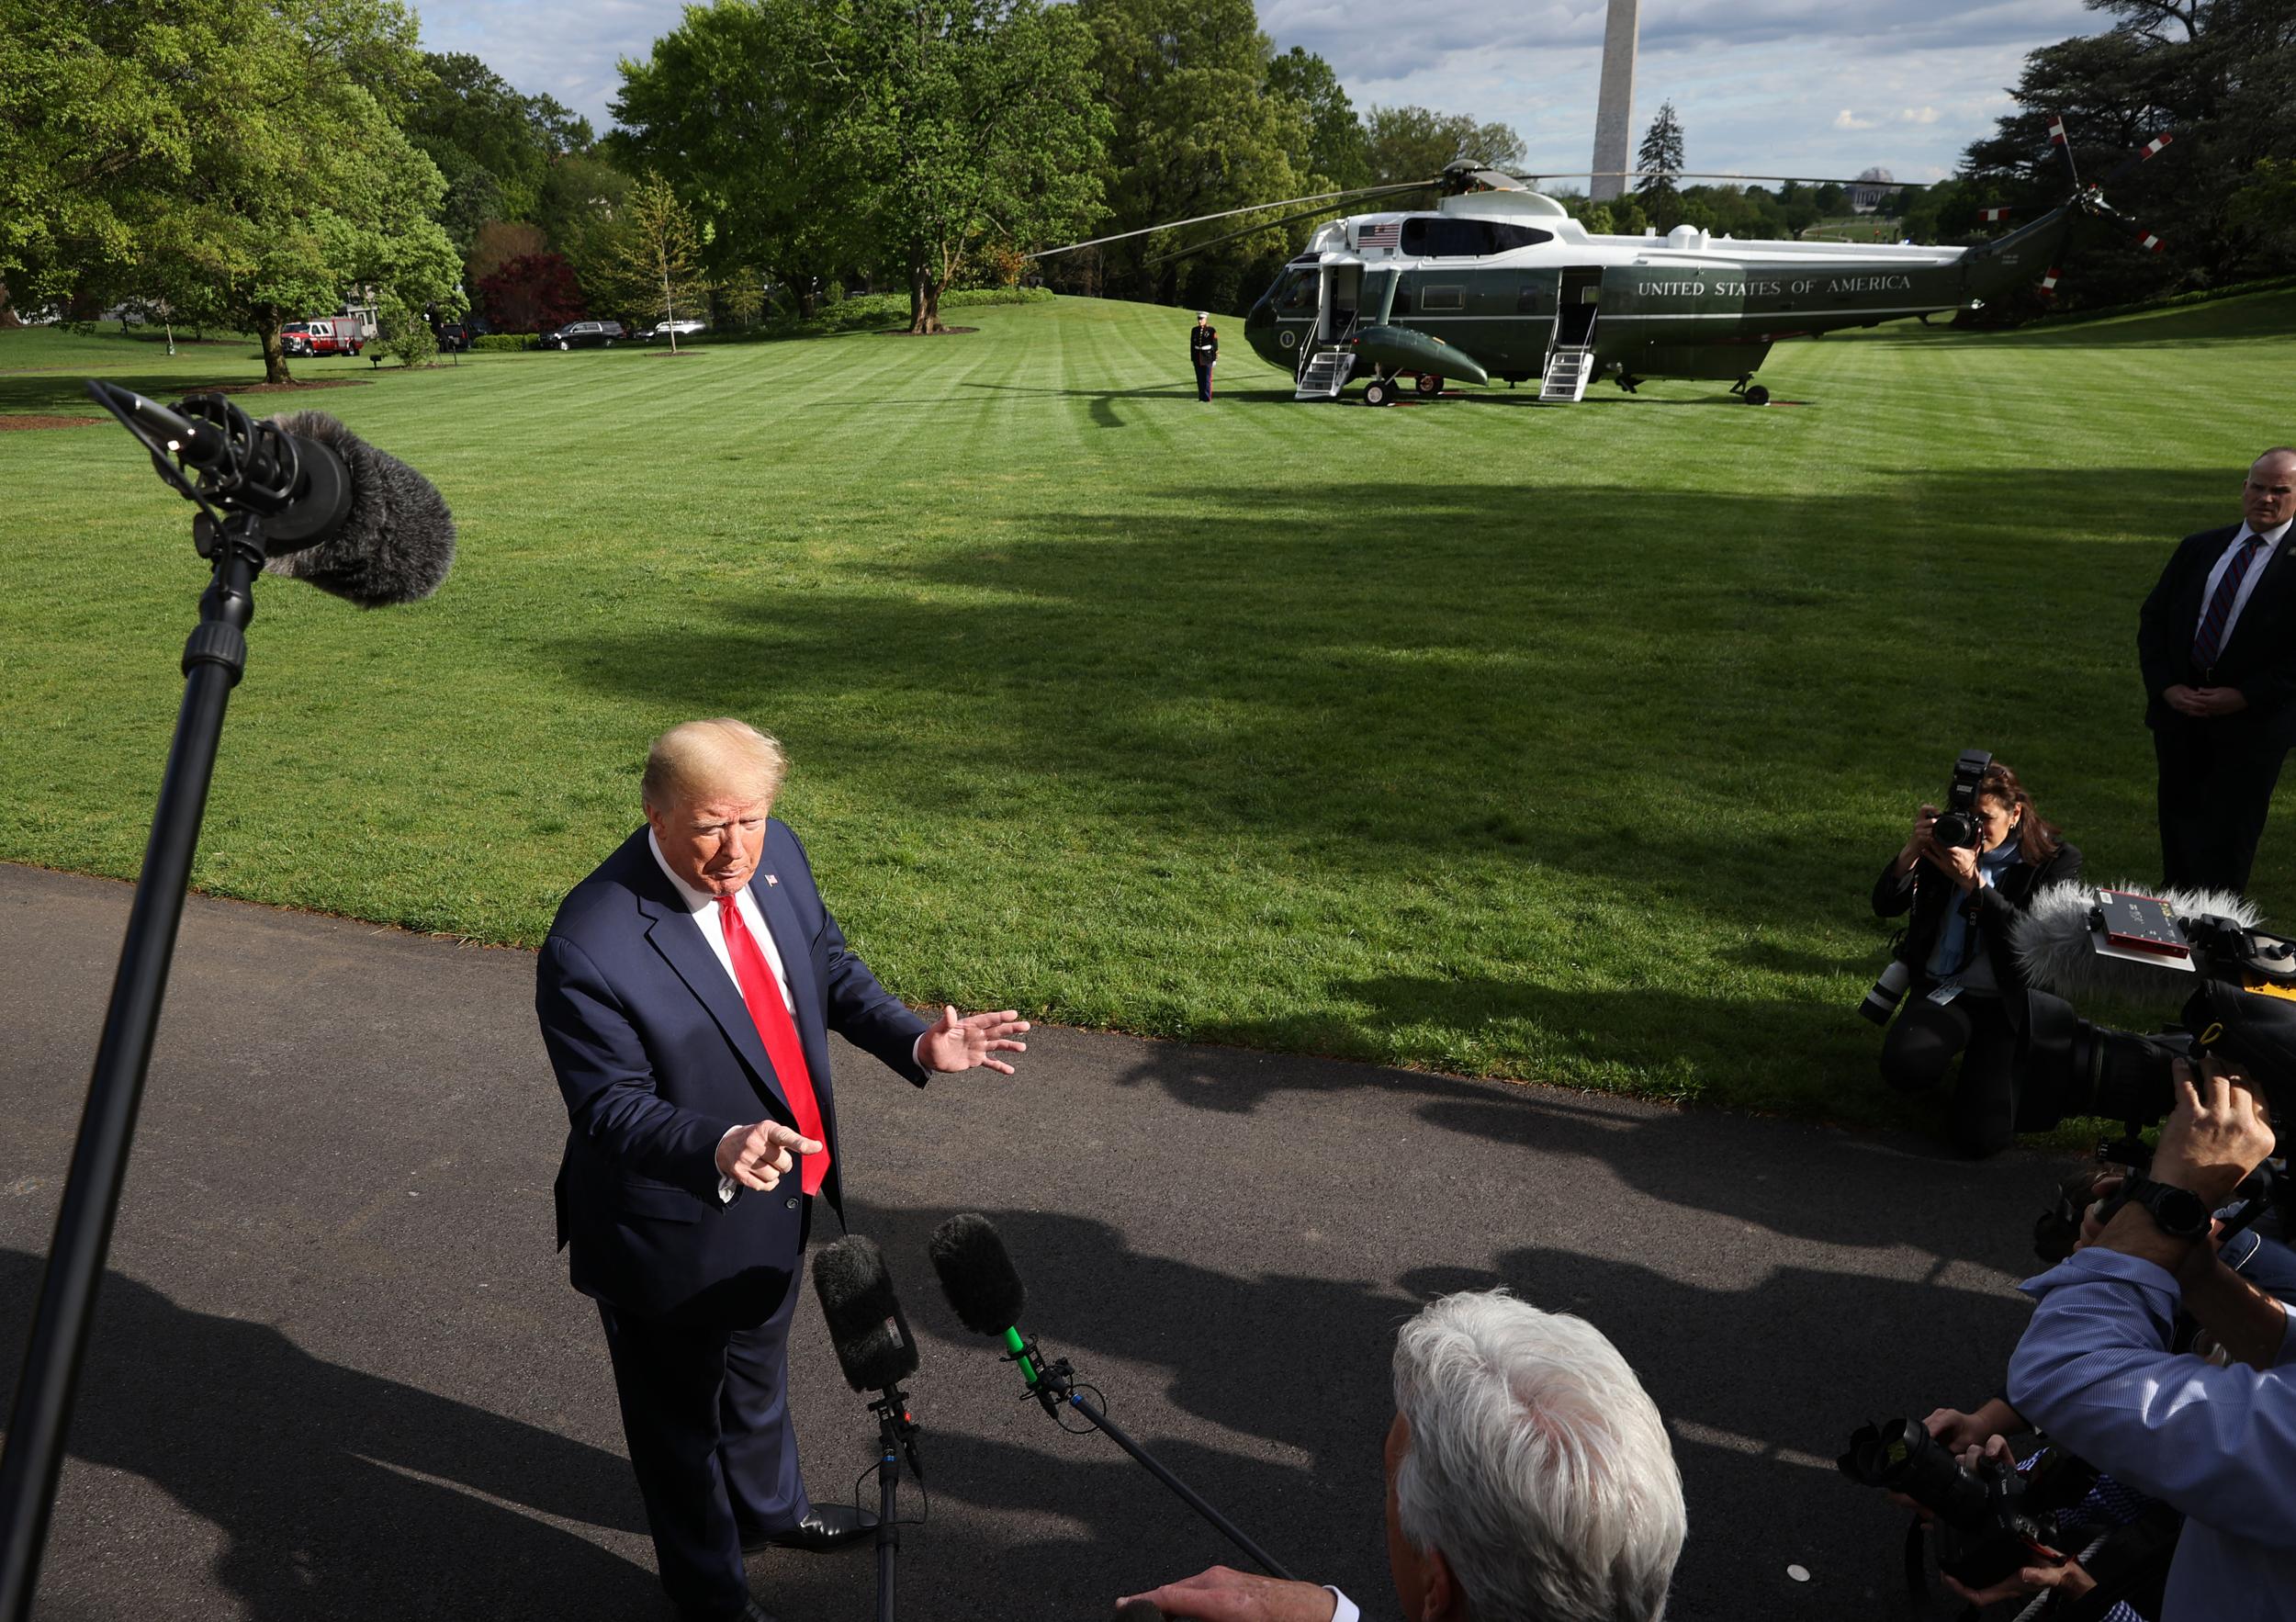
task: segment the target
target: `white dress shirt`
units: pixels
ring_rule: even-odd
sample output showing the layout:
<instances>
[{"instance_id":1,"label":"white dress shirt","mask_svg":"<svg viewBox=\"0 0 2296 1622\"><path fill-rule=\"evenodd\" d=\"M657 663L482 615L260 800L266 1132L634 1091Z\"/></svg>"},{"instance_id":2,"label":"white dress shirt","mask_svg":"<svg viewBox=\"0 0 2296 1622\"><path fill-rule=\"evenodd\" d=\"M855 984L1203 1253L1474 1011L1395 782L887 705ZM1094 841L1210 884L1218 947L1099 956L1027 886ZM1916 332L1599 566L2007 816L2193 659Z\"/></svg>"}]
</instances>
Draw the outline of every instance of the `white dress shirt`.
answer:
<instances>
[{"instance_id":1,"label":"white dress shirt","mask_svg":"<svg viewBox=\"0 0 2296 1622\"><path fill-rule=\"evenodd\" d=\"M2244 522L2237 535L2226 547L2210 573L2202 594L2200 617L2195 622L2194 634L2196 638L2221 581L2239 551L2252 536L2262 539L2263 546L2242 580L2217 645L2220 650L2229 645L2239 618L2257 582L2275 555L2276 547L2291 526L2286 522L2269 530L2258 532Z\"/></svg>"}]
</instances>

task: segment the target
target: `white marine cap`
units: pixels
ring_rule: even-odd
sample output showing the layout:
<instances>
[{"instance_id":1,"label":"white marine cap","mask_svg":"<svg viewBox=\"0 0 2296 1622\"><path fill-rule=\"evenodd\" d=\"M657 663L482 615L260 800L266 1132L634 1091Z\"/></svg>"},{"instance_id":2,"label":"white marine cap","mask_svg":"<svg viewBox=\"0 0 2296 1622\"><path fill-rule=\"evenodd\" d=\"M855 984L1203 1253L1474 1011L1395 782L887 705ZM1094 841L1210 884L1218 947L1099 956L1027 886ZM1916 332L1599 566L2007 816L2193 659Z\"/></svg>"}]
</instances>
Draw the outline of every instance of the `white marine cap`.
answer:
<instances>
[{"instance_id":1,"label":"white marine cap","mask_svg":"<svg viewBox=\"0 0 2296 1622\"><path fill-rule=\"evenodd\" d=\"M1209 321L1210 318L1209 311L1199 311L1199 318L1200 321Z\"/></svg>"}]
</instances>

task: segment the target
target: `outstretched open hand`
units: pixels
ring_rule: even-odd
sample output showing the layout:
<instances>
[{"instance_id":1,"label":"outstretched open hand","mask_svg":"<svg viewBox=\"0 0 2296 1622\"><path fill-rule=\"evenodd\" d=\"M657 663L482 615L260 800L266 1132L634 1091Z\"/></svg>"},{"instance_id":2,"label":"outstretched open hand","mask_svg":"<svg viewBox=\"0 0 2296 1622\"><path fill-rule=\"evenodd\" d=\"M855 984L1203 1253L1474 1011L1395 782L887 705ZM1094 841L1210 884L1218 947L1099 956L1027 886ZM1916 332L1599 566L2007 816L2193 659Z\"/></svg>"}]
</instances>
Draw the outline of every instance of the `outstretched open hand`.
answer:
<instances>
[{"instance_id":1,"label":"outstretched open hand","mask_svg":"<svg viewBox=\"0 0 2296 1622\"><path fill-rule=\"evenodd\" d=\"M1026 1053L1026 1042L1012 1039L1030 1031L1030 1024L1010 1009L961 1017L953 1006L945 1007L941 1018L925 1032L917 1047L918 1059L929 1070L943 1073L960 1072L985 1066L1007 1075L1014 1074L1013 1064L993 1056L999 1053Z\"/></svg>"}]
</instances>

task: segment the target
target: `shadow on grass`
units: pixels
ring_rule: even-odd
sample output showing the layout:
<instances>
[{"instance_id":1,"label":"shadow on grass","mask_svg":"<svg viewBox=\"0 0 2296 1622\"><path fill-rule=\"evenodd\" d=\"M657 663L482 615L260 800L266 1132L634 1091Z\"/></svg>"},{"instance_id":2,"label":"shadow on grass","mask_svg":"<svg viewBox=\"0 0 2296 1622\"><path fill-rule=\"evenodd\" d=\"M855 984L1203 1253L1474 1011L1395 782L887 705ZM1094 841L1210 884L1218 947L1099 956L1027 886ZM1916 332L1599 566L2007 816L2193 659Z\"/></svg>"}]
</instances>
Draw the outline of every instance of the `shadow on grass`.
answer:
<instances>
[{"instance_id":1,"label":"shadow on grass","mask_svg":"<svg viewBox=\"0 0 2296 1622\"><path fill-rule=\"evenodd\" d=\"M1324 992L1298 1020L1206 1018L1164 1027L1128 1002L1126 1028L1471 1070L1566 1058L1541 1076L1874 1121L1910 1117L1863 1092L1872 1053L1851 1009L1887 938L1865 898L1912 805L1941 790L1954 751L1977 743L2014 763L2099 872L2144 873L2156 860L2133 641L2136 609L2178 535L2223 515L2229 472L2100 470L1937 474L1842 495L1437 483L1174 489L1126 511L997 513L980 542L855 568L812 589L680 600L674 637L640 614L591 636L535 643L542 667L664 715L750 713L790 731L834 730L846 794L970 841L1010 849L1016 809L1085 863L1106 849L1142 884L1235 873L1219 929L1278 952L1295 922L1312 938L1360 938L1398 973L1291 971ZM860 843L854 883L901 854ZM2287 853L2268 850L2259 895L2289 875ZM1054 1016L1103 1023L1105 1008L1048 1006Z\"/></svg>"},{"instance_id":2,"label":"shadow on grass","mask_svg":"<svg viewBox=\"0 0 2296 1622\"><path fill-rule=\"evenodd\" d=\"M395 1622L412 1616L667 1614L652 1574L537 1515L630 1531L644 1528L629 1466L619 1457L459 1402L314 1357L266 1324L187 1310L145 1284L115 1273L107 1276L68 1440L74 1459L142 1477L222 1533L213 1573L253 1619ZM42 1268L40 1258L0 1248L0 1323L28 1324ZM17 1335L9 1336L6 1385L12 1386Z\"/></svg>"}]
</instances>

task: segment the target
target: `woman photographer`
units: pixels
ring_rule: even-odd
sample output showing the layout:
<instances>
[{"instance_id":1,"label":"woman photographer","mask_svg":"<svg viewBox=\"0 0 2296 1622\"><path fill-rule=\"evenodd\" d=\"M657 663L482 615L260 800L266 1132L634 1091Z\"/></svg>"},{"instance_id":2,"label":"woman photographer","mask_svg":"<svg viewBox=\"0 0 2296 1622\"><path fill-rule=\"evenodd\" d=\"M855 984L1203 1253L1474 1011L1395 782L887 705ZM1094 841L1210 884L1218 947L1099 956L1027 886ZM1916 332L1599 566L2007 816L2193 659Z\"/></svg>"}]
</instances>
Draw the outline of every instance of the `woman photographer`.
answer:
<instances>
[{"instance_id":1,"label":"woman photographer","mask_svg":"<svg viewBox=\"0 0 2296 1622\"><path fill-rule=\"evenodd\" d=\"M2009 941L2011 923L2039 889L2079 878L2080 852L2042 818L2013 771L1996 761L1984 770L1974 801L1975 843L1946 846L1936 838L1937 807L1922 805L1908 840L1883 873L1874 890L1874 908L1883 918L1912 913L1898 954L1912 974L1910 993L1884 1041L1879 1064L1885 1079L1902 1091L1921 1091L1941 1082L1958 1054L1961 1062L1951 1109L1951 1130L1957 1146L1973 1157L1991 1155L2009 1145L2017 1125L2019 1080L2014 1061L2018 1034L2025 1023L2024 986Z\"/></svg>"}]
</instances>

